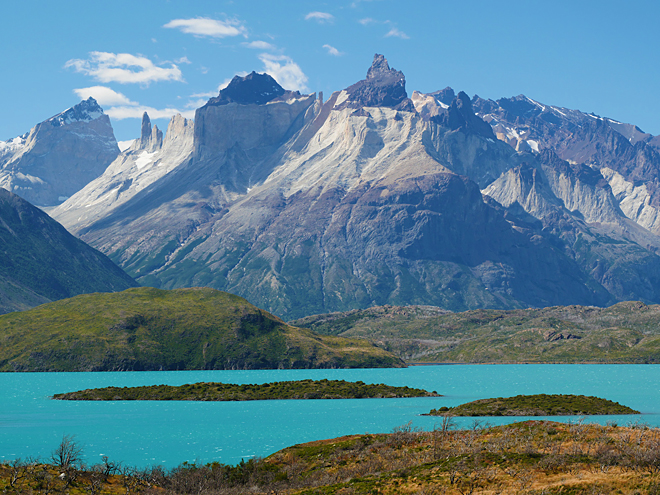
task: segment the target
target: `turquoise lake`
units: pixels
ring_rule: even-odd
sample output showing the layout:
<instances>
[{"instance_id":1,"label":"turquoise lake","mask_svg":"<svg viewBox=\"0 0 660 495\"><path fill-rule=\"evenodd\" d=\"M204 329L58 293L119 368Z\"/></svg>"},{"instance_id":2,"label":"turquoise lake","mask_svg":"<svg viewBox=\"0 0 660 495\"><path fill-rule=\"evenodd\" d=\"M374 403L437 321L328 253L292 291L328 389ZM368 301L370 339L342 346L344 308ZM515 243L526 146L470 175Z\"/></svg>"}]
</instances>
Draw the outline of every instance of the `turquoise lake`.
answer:
<instances>
[{"instance_id":1,"label":"turquoise lake","mask_svg":"<svg viewBox=\"0 0 660 495\"><path fill-rule=\"evenodd\" d=\"M615 421L621 425L638 422L660 427L660 365L453 365L449 366L417 366L404 369L304 370L78 373L0 373L0 460L31 456L47 458L65 434L72 434L83 445L87 464L94 464L105 454L112 460L141 467L157 464L172 468L185 461L206 463L216 461L231 465L254 456L265 456L292 444L351 434L387 432L410 421L426 430L432 429L438 418L420 416L433 408L451 406L481 398L541 393L559 393L592 395L616 401L643 412L642 416L590 417L587 421L600 422ZM233 383L262 383L306 378L319 379L326 378L422 388L439 392L444 397L411 399L300 400L228 402L79 402L50 400L51 394L96 387L166 384L177 385L206 381ZM526 418L488 418L490 424L520 421ZM468 426L474 419L457 417L457 425ZM576 421L576 417L562 417L560 421Z\"/></svg>"}]
</instances>

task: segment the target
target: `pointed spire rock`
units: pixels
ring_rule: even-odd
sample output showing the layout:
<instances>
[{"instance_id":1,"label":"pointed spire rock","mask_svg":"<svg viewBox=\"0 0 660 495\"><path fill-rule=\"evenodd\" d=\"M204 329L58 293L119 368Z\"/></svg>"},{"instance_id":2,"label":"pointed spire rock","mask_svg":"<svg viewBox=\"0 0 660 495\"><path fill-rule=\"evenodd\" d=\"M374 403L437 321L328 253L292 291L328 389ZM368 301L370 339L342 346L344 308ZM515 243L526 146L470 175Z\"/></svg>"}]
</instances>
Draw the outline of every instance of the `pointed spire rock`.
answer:
<instances>
[{"instance_id":1,"label":"pointed spire rock","mask_svg":"<svg viewBox=\"0 0 660 495\"><path fill-rule=\"evenodd\" d=\"M163 143L163 135L162 131L158 129L157 125L154 125L151 132L150 141L151 149L155 150L161 148Z\"/></svg>"},{"instance_id":2,"label":"pointed spire rock","mask_svg":"<svg viewBox=\"0 0 660 495\"><path fill-rule=\"evenodd\" d=\"M145 111L142 118L141 132L140 145L141 148L145 148L149 143L151 138L152 130L150 119L146 111Z\"/></svg>"},{"instance_id":3,"label":"pointed spire rock","mask_svg":"<svg viewBox=\"0 0 660 495\"><path fill-rule=\"evenodd\" d=\"M391 70L387 60L382 54L375 54L372 64L367 73L367 79L372 79L383 73L387 73Z\"/></svg>"}]
</instances>

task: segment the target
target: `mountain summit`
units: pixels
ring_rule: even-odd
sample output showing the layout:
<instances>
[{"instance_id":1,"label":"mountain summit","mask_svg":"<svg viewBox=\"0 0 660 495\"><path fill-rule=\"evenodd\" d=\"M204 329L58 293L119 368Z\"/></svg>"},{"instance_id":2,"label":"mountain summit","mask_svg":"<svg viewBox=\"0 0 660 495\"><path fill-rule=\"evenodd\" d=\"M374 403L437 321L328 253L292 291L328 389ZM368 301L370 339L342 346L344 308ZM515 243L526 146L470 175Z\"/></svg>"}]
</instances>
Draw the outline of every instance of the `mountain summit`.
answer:
<instances>
[{"instance_id":1,"label":"mountain summit","mask_svg":"<svg viewBox=\"0 0 660 495\"><path fill-rule=\"evenodd\" d=\"M366 79L360 81L347 88L348 99L345 105L352 108L369 107L387 107L410 111L414 108L406 93L405 84L405 77L403 73L390 67L388 62L382 54L375 54L372 64L368 70Z\"/></svg>"},{"instance_id":2,"label":"mountain summit","mask_svg":"<svg viewBox=\"0 0 660 495\"><path fill-rule=\"evenodd\" d=\"M207 105L225 105L229 103L236 103L244 105L251 104L261 105L287 93L269 74L261 74L253 72L243 77L239 76L235 76L231 81L227 87L221 90L218 97L210 99Z\"/></svg>"},{"instance_id":3,"label":"mountain summit","mask_svg":"<svg viewBox=\"0 0 660 495\"><path fill-rule=\"evenodd\" d=\"M0 141L0 186L39 206L50 206L60 204L102 173L106 168L120 153L109 118L92 97L48 119L32 128L28 133L7 142Z\"/></svg>"}]
</instances>

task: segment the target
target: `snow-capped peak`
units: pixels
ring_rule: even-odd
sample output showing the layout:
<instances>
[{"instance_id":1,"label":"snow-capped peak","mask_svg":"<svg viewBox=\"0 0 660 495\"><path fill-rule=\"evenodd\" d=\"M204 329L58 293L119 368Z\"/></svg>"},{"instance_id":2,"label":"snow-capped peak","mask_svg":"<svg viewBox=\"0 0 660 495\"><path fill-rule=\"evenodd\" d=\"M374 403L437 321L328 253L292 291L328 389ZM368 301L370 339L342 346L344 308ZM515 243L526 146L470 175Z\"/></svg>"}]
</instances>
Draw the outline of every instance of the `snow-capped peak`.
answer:
<instances>
[{"instance_id":1,"label":"snow-capped peak","mask_svg":"<svg viewBox=\"0 0 660 495\"><path fill-rule=\"evenodd\" d=\"M46 121L49 122L56 126L61 126L68 125L75 122L90 122L100 117L104 114L102 109L98 104L94 98L90 97L88 99L54 116Z\"/></svg>"}]
</instances>

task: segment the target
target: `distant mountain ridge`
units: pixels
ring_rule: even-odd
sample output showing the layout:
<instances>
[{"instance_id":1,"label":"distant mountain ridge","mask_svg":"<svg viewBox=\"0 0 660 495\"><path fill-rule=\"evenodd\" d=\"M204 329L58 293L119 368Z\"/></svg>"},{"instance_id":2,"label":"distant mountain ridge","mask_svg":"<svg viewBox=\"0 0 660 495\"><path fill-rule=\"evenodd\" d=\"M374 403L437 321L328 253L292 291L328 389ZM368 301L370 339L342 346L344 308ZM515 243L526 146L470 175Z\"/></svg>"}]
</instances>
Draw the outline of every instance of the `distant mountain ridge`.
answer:
<instances>
[{"instance_id":1,"label":"distant mountain ridge","mask_svg":"<svg viewBox=\"0 0 660 495\"><path fill-rule=\"evenodd\" d=\"M0 141L0 186L39 206L53 206L61 203L101 174L120 152L108 117L92 97L36 125L28 133L6 142Z\"/></svg>"},{"instance_id":2,"label":"distant mountain ridge","mask_svg":"<svg viewBox=\"0 0 660 495\"><path fill-rule=\"evenodd\" d=\"M660 139L644 132L636 126L574 110L542 104L520 94L516 97L500 99L496 102L475 97L473 101L477 114L489 122L500 138L518 150L528 150L551 149L562 159L575 163L583 163L599 171L609 183L621 209L626 216L656 235L660 234Z\"/></svg>"},{"instance_id":3,"label":"distant mountain ridge","mask_svg":"<svg viewBox=\"0 0 660 495\"><path fill-rule=\"evenodd\" d=\"M104 252L144 284L167 288L203 285L234 292L287 319L311 314L388 304L428 304L458 310L482 307L505 308L566 304L605 305L630 298L660 303L660 241L651 224L627 212L632 197L653 209L654 139L627 125L521 99L513 103L485 101L448 88L429 94L416 92L408 99L403 75L377 54L364 79L326 99L286 91L269 76L254 74L234 78L228 87L195 112L194 126L180 117L160 146L144 149L160 139L143 121L142 140L117 158L104 174L52 212L67 228ZM638 175L649 178L645 183L627 182ZM590 167L573 159L591 157ZM594 139L579 141L587 130ZM180 144L168 152L167 141ZM593 166L597 159L605 160L601 168Z\"/></svg>"}]
</instances>

